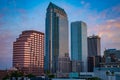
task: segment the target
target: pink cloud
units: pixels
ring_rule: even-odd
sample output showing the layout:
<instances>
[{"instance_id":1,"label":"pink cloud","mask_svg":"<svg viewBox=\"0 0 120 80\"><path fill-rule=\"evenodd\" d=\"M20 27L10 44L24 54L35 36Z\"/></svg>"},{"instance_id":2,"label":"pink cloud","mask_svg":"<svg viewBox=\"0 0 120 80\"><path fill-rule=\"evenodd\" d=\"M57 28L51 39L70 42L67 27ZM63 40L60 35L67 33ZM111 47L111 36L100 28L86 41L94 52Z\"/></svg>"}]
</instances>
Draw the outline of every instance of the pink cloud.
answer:
<instances>
[{"instance_id":1,"label":"pink cloud","mask_svg":"<svg viewBox=\"0 0 120 80\"><path fill-rule=\"evenodd\" d=\"M98 26L100 27L98 27L99 29L99 33L98 31L99 36L101 36L103 44L102 42L102 44L105 49L105 47L108 48L106 47L112 48L116 48L120 49L120 20L119 19L117 20L108 20L102 24Z\"/></svg>"},{"instance_id":2,"label":"pink cloud","mask_svg":"<svg viewBox=\"0 0 120 80\"><path fill-rule=\"evenodd\" d=\"M98 20L103 18L103 19L107 17L107 16L106 12L108 11L104 11L100 13L99 17L94 16L93 18L93 16L89 16L89 18L91 21L92 22L96 23L94 24L89 23L88 26L88 35L91 34L92 35L93 34L97 34L101 37L102 51L103 53L105 47L106 48L115 48L120 49L120 17L114 18L115 19L102 20L104 21L98 24L95 22Z\"/></svg>"}]
</instances>

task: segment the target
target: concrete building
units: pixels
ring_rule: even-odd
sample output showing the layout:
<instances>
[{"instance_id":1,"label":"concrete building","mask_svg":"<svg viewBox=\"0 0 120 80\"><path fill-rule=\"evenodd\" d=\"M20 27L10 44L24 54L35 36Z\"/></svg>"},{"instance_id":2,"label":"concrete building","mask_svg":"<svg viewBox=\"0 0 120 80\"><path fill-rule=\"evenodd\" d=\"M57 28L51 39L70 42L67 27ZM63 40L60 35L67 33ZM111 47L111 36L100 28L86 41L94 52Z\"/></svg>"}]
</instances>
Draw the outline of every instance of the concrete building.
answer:
<instances>
[{"instance_id":1,"label":"concrete building","mask_svg":"<svg viewBox=\"0 0 120 80\"><path fill-rule=\"evenodd\" d=\"M88 44L88 55L89 57L94 56L100 56L101 54L101 48L100 37L98 36L92 35L94 36L90 36L87 38Z\"/></svg>"},{"instance_id":2,"label":"concrete building","mask_svg":"<svg viewBox=\"0 0 120 80\"><path fill-rule=\"evenodd\" d=\"M82 63L79 59L78 61L76 60L72 60L71 63L71 71L74 72L79 72L77 73L83 72L83 68L84 70L83 65L83 61Z\"/></svg>"},{"instance_id":3,"label":"concrete building","mask_svg":"<svg viewBox=\"0 0 120 80\"><path fill-rule=\"evenodd\" d=\"M56 73L58 69L58 58L60 57L64 57L65 52L66 53L69 53L69 51L68 47L69 49L68 45L69 47L68 42L69 44L68 39L69 39L68 36L69 36L68 33L68 20L66 12L65 13L64 9L61 8L50 2L50 3L47 9L46 17L45 34L46 32L45 39L45 71L50 71L52 73Z\"/></svg>"},{"instance_id":4,"label":"concrete building","mask_svg":"<svg viewBox=\"0 0 120 80\"><path fill-rule=\"evenodd\" d=\"M19 69L20 70L24 71L26 73L31 73L35 75L42 75L44 72L44 33L32 30L26 30L28 31L23 31L22 34L19 35L19 39L18 37L15 42L13 44L13 66Z\"/></svg>"},{"instance_id":5,"label":"concrete building","mask_svg":"<svg viewBox=\"0 0 120 80\"><path fill-rule=\"evenodd\" d=\"M57 77L61 78L65 77L63 78L68 77L68 75L71 71L71 62L69 56L69 54L67 52L64 56L64 57L61 58L60 56L58 59L58 66Z\"/></svg>"},{"instance_id":6,"label":"concrete building","mask_svg":"<svg viewBox=\"0 0 120 80\"><path fill-rule=\"evenodd\" d=\"M58 59L58 72L63 73L67 73L71 72L71 62L69 56L70 55L66 53L64 57Z\"/></svg>"},{"instance_id":7,"label":"concrete building","mask_svg":"<svg viewBox=\"0 0 120 80\"><path fill-rule=\"evenodd\" d=\"M82 67L83 71L87 71L87 53L88 55L87 48L87 27L86 23L85 23L81 21L75 21L77 22L72 22L71 25L71 60L73 61L77 60L75 61L79 61L83 62L83 69Z\"/></svg>"}]
</instances>

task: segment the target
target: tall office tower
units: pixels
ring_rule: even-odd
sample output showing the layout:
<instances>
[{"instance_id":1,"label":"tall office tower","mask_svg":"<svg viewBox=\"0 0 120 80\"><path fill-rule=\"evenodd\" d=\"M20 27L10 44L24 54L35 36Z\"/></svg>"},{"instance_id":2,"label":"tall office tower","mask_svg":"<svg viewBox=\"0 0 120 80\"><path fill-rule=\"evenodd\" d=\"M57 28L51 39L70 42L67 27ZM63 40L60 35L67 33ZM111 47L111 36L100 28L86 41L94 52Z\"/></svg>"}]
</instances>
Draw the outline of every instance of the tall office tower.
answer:
<instances>
[{"instance_id":1,"label":"tall office tower","mask_svg":"<svg viewBox=\"0 0 120 80\"><path fill-rule=\"evenodd\" d=\"M72 22L71 25L71 60L73 60L74 62L74 60L78 61L79 60L81 62L83 62L83 68L82 66L83 72L87 71L87 27L86 23L85 23L81 21L75 21L77 22Z\"/></svg>"},{"instance_id":2,"label":"tall office tower","mask_svg":"<svg viewBox=\"0 0 120 80\"><path fill-rule=\"evenodd\" d=\"M35 75L42 75L44 72L44 33L42 33L37 31L31 30L26 30L28 31L23 31L21 35L20 33L19 39L18 37L15 42L13 44L13 66L25 72L26 73L31 73Z\"/></svg>"},{"instance_id":3,"label":"tall office tower","mask_svg":"<svg viewBox=\"0 0 120 80\"><path fill-rule=\"evenodd\" d=\"M69 50L68 49L68 20L66 12L65 13L64 9L61 8L50 2L50 3L47 9L46 18L46 25L45 34L46 32L45 39L45 71L47 70L51 72L52 73L56 73L58 68L58 57L63 57L66 52L67 54Z\"/></svg>"},{"instance_id":4,"label":"tall office tower","mask_svg":"<svg viewBox=\"0 0 120 80\"><path fill-rule=\"evenodd\" d=\"M88 42L88 55L89 57L94 56L100 56L101 51L100 53L101 48L100 41L100 37L98 36L92 35L94 36L91 36L87 38Z\"/></svg>"}]
</instances>

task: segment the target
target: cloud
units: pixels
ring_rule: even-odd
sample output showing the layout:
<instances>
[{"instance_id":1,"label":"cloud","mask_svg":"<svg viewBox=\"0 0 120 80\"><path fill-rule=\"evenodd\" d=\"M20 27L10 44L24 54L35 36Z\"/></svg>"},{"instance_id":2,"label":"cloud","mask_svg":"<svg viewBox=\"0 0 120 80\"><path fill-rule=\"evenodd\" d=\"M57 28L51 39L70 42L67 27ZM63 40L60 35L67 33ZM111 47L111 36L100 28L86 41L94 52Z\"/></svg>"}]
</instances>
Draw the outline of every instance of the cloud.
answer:
<instances>
[{"instance_id":1,"label":"cloud","mask_svg":"<svg viewBox=\"0 0 120 80\"><path fill-rule=\"evenodd\" d=\"M81 4L85 4L85 1L81 0L80 4L81 2Z\"/></svg>"},{"instance_id":2,"label":"cloud","mask_svg":"<svg viewBox=\"0 0 120 80\"><path fill-rule=\"evenodd\" d=\"M94 34L98 34L101 38L101 46L102 50L101 50L103 54L104 49L107 48L113 48L120 49L120 36L119 38L120 34L120 14L119 16L120 12L120 5L115 5L117 6L114 6L110 8L108 8L100 12L95 11L94 10L92 14L88 14L90 15L86 17L88 17L88 20L92 20L87 22L89 23L87 23L88 25L88 35Z\"/></svg>"},{"instance_id":3,"label":"cloud","mask_svg":"<svg viewBox=\"0 0 120 80\"><path fill-rule=\"evenodd\" d=\"M99 28L99 32L98 33L100 37L101 35L102 44L102 48L115 48L120 49L120 19L115 19L117 20L111 19L113 20L108 20L102 24L100 26L99 24L98 30Z\"/></svg>"},{"instance_id":4,"label":"cloud","mask_svg":"<svg viewBox=\"0 0 120 80\"><path fill-rule=\"evenodd\" d=\"M117 20L113 19L109 19L111 20L108 20L105 22L109 23L113 23Z\"/></svg>"},{"instance_id":5,"label":"cloud","mask_svg":"<svg viewBox=\"0 0 120 80\"><path fill-rule=\"evenodd\" d=\"M116 18L120 16L119 13L120 15L120 5L116 5L116 6L111 7L104 10L105 11L100 12L100 15L105 18L110 19Z\"/></svg>"},{"instance_id":6,"label":"cloud","mask_svg":"<svg viewBox=\"0 0 120 80\"><path fill-rule=\"evenodd\" d=\"M112 7L112 11L119 12L120 12L120 5L115 5L117 6Z\"/></svg>"},{"instance_id":7,"label":"cloud","mask_svg":"<svg viewBox=\"0 0 120 80\"><path fill-rule=\"evenodd\" d=\"M17 10L20 14L26 14L27 11L24 9L21 8Z\"/></svg>"}]
</instances>

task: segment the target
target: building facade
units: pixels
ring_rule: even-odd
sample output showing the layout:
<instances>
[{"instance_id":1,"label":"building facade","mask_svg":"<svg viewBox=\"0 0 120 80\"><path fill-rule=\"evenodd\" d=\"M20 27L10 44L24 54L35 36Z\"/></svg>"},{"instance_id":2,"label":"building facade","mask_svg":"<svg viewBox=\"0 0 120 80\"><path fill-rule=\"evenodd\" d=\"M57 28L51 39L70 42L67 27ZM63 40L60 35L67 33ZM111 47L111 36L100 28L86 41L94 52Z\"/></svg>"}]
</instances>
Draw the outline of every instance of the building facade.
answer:
<instances>
[{"instance_id":1,"label":"building facade","mask_svg":"<svg viewBox=\"0 0 120 80\"><path fill-rule=\"evenodd\" d=\"M79 72L77 73L83 72L83 68L84 70L83 65L83 61L82 63L79 59L78 61L76 60L72 60L71 63L71 71L74 72Z\"/></svg>"},{"instance_id":2,"label":"building facade","mask_svg":"<svg viewBox=\"0 0 120 80\"><path fill-rule=\"evenodd\" d=\"M73 60L74 62L74 60L78 61L78 60L82 62L83 62L83 69L82 67L83 71L87 71L87 53L88 55L87 50L87 27L86 23L85 23L81 21L75 21L77 22L72 22L71 25L71 60Z\"/></svg>"},{"instance_id":3,"label":"building facade","mask_svg":"<svg viewBox=\"0 0 120 80\"><path fill-rule=\"evenodd\" d=\"M32 30L26 30L28 31L23 31L21 35L20 33L19 39L18 37L15 42L13 44L13 66L26 73L31 73L35 75L42 75L44 72L44 33Z\"/></svg>"},{"instance_id":4,"label":"building facade","mask_svg":"<svg viewBox=\"0 0 120 80\"><path fill-rule=\"evenodd\" d=\"M65 53L68 53L69 52L68 45L68 20L66 12L65 13L64 9L61 8L50 2L50 3L47 9L46 17L46 21L45 25L46 23L45 27L46 25L45 31L46 35L45 36L45 71L50 71L52 73L56 73L58 69L58 59L59 57L63 57Z\"/></svg>"},{"instance_id":5,"label":"building facade","mask_svg":"<svg viewBox=\"0 0 120 80\"><path fill-rule=\"evenodd\" d=\"M70 58L68 53L67 53L63 56L65 57L59 57L58 60L58 68L57 77L68 77L68 75L71 71L71 63Z\"/></svg>"},{"instance_id":6,"label":"building facade","mask_svg":"<svg viewBox=\"0 0 120 80\"><path fill-rule=\"evenodd\" d=\"M106 49L104 52L105 61L106 63L115 62L120 62L120 50L114 49Z\"/></svg>"},{"instance_id":7,"label":"building facade","mask_svg":"<svg viewBox=\"0 0 120 80\"><path fill-rule=\"evenodd\" d=\"M88 55L89 57L94 56L100 56L101 54L101 50L100 37L98 36L92 35L94 36L90 36L87 38L88 44Z\"/></svg>"},{"instance_id":8,"label":"building facade","mask_svg":"<svg viewBox=\"0 0 120 80\"><path fill-rule=\"evenodd\" d=\"M58 59L58 72L61 73L67 73L71 72L71 62L69 56L69 54L65 54L65 56Z\"/></svg>"},{"instance_id":9,"label":"building facade","mask_svg":"<svg viewBox=\"0 0 120 80\"><path fill-rule=\"evenodd\" d=\"M88 72L93 72L94 68L96 67L100 67L101 63L101 56L90 56L92 57L88 57Z\"/></svg>"}]
</instances>

